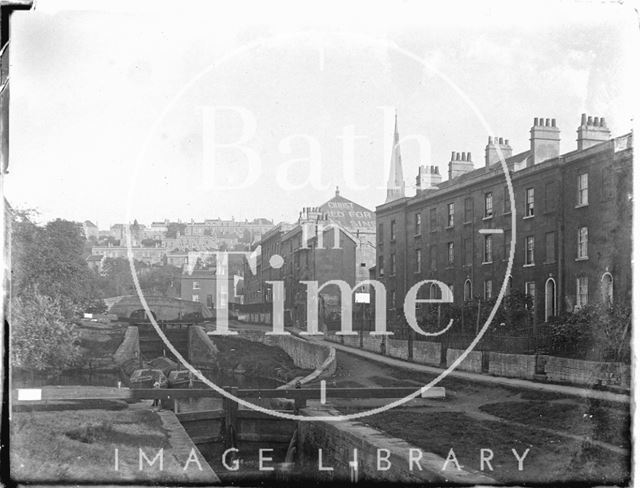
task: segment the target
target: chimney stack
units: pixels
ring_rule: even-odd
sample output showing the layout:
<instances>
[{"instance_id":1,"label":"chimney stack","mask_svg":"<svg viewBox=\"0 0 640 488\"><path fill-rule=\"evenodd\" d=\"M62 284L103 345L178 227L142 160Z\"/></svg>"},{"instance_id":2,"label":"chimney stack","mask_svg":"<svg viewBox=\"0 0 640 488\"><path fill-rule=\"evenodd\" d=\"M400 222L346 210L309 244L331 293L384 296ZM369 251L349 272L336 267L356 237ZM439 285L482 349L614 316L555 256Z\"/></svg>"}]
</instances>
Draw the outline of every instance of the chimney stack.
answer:
<instances>
[{"instance_id":1,"label":"chimney stack","mask_svg":"<svg viewBox=\"0 0 640 488\"><path fill-rule=\"evenodd\" d=\"M508 139L504 139L503 137L493 137L489 136L487 145L485 148L485 164L487 167L493 164L500 162L500 152L505 160L512 156L512 149L509 143Z\"/></svg>"},{"instance_id":2,"label":"chimney stack","mask_svg":"<svg viewBox=\"0 0 640 488\"><path fill-rule=\"evenodd\" d=\"M581 123L577 130L578 137L577 140L577 146L578 150L586 149L602 142L607 141L612 137L609 129L606 124L604 117L596 117L588 116L583 113L581 117Z\"/></svg>"},{"instance_id":3,"label":"chimney stack","mask_svg":"<svg viewBox=\"0 0 640 488\"><path fill-rule=\"evenodd\" d=\"M452 158L448 166L448 176L450 180L470 171L474 170L473 163L471 157L471 152L466 152L460 153L452 152Z\"/></svg>"},{"instance_id":4,"label":"chimney stack","mask_svg":"<svg viewBox=\"0 0 640 488\"><path fill-rule=\"evenodd\" d=\"M531 156L527 165L534 165L539 163L559 156L560 146L560 131L556 126L556 119L534 118L534 124L530 131Z\"/></svg>"},{"instance_id":5,"label":"chimney stack","mask_svg":"<svg viewBox=\"0 0 640 488\"><path fill-rule=\"evenodd\" d=\"M442 177L439 172L439 168L437 166L431 165L428 166L424 165L419 167L418 175L416 178L417 193L427 190L435 190L442 180Z\"/></svg>"}]
</instances>

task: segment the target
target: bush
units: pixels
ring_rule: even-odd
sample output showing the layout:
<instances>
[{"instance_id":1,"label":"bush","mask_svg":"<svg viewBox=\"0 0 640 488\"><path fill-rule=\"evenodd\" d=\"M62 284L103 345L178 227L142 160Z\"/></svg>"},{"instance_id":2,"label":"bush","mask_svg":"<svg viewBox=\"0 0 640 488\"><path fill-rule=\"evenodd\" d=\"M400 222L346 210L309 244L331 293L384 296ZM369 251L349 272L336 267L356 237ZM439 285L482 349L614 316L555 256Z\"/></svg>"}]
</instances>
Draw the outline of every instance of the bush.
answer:
<instances>
[{"instance_id":1,"label":"bush","mask_svg":"<svg viewBox=\"0 0 640 488\"><path fill-rule=\"evenodd\" d=\"M14 367L50 373L58 373L65 369L80 365L82 357L79 345L79 336L73 323L64 318L59 300L55 300L36 291L29 297L16 298L12 301L11 318L11 365Z\"/></svg>"},{"instance_id":2,"label":"bush","mask_svg":"<svg viewBox=\"0 0 640 488\"><path fill-rule=\"evenodd\" d=\"M577 311L554 318L549 325L551 354L566 356L598 361L613 361L630 362L630 344L631 308L622 306L610 306L602 304L589 304Z\"/></svg>"}]
</instances>

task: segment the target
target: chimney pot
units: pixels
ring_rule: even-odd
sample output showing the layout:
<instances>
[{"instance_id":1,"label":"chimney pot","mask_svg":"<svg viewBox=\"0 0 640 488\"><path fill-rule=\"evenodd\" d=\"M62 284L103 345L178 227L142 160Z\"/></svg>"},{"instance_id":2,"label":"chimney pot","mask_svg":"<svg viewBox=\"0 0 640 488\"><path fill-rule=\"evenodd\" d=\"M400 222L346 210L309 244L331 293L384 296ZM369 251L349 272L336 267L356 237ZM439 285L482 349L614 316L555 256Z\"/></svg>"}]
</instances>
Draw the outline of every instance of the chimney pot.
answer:
<instances>
[{"instance_id":1,"label":"chimney pot","mask_svg":"<svg viewBox=\"0 0 640 488\"><path fill-rule=\"evenodd\" d=\"M505 145L508 146L509 146L509 140L507 139L505 139Z\"/></svg>"},{"instance_id":2,"label":"chimney pot","mask_svg":"<svg viewBox=\"0 0 640 488\"><path fill-rule=\"evenodd\" d=\"M503 143L503 139L501 136L499 139L499 144L502 145Z\"/></svg>"},{"instance_id":3,"label":"chimney pot","mask_svg":"<svg viewBox=\"0 0 640 488\"><path fill-rule=\"evenodd\" d=\"M467 161L471 161L471 154L469 151L467 154Z\"/></svg>"},{"instance_id":4,"label":"chimney pot","mask_svg":"<svg viewBox=\"0 0 640 488\"><path fill-rule=\"evenodd\" d=\"M538 126L538 118L536 118L538 117L534 118L534 124L532 125L537 126Z\"/></svg>"},{"instance_id":5,"label":"chimney pot","mask_svg":"<svg viewBox=\"0 0 640 488\"><path fill-rule=\"evenodd\" d=\"M587 125L592 125L593 122L592 117L593 116L588 116L587 123Z\"/></svg>"},{"instance_id":6,"label":"chimney pot","mask_svg":"<svg viewBox=\"0 0 640 488\"><path fill-rule=\"evenodd\" d=\"M555 129L556 125L556 120L557 119L553 118L551 120L552 127L554 127Z\"/></svg>"},{"instance_id":7,"label":"chimney pot","mask_svg":"<svg viewBox=\"0 0 640 488\"><path fill-rule=\"evenodd\" d=\"M492 137L490 136L488 136L488 144L491 144L492 142Z\"/></svg>"},{"instance_id":8,"label":"chimney pot","mask_svg":"<svg viewBox=\"0 0 640 488\"><path fill-rule=\"evenodd\" d=\"M594 124L595 126L599 126L599 117L594 117Z\"/></svg>"},{"instance_id":9,"label":"chimney pot","mask_svg":"<svg viewBox=\"0 0 640 488\"><path fill-rule=\"evenodd\" d=\"M587 118L586 113L583 113L581 116L581 124L582 126L586 125Z\"/></svg>"},{"instance_id":10,"label":"chimney pot","mask_svg":"<svg viewBox=\"0 0 640 488\"><path fill-rule=\"evenodd\" d=\"M458 151L456 154L456 160L459 161L460 159L460 154Z\"/></svg>"},{"instance_id":11,"label":"chimney pot","mask_svg":"<svg viewBox=\"0 0 640 488\"><path fill-rule=\"evenodd\" d=\"M600 127L606 127L605 119L606 118L602 117L600 119Z\"/></svg>"},{"instance_id":12,"label":"chimney pot","mask_svg":"<svg viewBox=\"0 0 640 488\"><path fill-rule=\"evenodd\" d=\"M545 126L548 127L550 126L550 120L548 117L545 121Z\"/></svg>"},{"instance_id":13,"label":"chimney pot","mask_svg":"<svg viewBox=\"0 0 640 488\"><path fill-rule=\"evenodd\" d=\"M455 160L455 151L452 151L451 159L452 161Z\"/></svg>"}]
</instances>

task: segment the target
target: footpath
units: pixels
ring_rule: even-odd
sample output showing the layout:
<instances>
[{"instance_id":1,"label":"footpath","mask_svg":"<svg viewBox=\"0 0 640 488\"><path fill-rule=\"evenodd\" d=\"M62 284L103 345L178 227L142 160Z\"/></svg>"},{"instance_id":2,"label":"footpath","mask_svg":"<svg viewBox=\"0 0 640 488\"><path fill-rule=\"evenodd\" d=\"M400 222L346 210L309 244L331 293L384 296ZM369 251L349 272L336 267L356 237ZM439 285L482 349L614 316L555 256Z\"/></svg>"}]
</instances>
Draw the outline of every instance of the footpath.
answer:
<instances>
[{"instance_id":1,"label":"footpath","mask_svg":"<svg viewBox=\"0 0 640 488\"><path fill-rule=\"evenodd\" d=\"M592 399L623 403L630 403L630 396L626 394L568 385L538 382L529 380L501 377L457 370L448 373L453 377L484 383L517 388L522 388L539 391L560 393L588 399ZM321 343L334 348L378 363L421 373L434 374L439 374L443 372L443 368L411 362L391 357L354 347L343 345L311 336L300 336L304 339Z\"/></svg>"}]
</instances>

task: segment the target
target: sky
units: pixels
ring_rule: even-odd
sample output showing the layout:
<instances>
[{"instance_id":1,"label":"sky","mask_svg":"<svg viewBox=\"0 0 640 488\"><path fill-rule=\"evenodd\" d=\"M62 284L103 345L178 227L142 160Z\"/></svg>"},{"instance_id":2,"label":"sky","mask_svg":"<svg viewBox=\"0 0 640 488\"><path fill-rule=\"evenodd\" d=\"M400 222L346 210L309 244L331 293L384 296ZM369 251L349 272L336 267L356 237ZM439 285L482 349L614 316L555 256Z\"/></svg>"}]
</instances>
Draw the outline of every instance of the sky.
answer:
<instances>
[{"instance_id":1,"label":"sky","mask_svg":"<svg viewBox=\"0 0 640 488\"><path fill-rule=\"evenodd\" d=\"M34 11L15 13L11 25L10 164L4 190L12 207L37 209L41 222L57 218L95 222L102 229L134 218L143 223L167 219L187 221L215 218L295 220L302 206L318 206L333 196L337 185L342 195L372 210L385 201L394 119L397 113L407 194L413 196L418 165L437 165L445 178L451 151L470 152L476 168L482 166L488 134L509 139L515 154L529 148L529 130L535 117L556 118L561 131L561 153L573 151L581 113L605 117L614 137L630 132L636 72L632 70L632 44L638 41L631 8L615 3L561 2L511 5L503 2L429 4L413 1L351 2L348 8L338 2L196 2L183 12L159 2L109 2L109 9L95 1L38 1Z\"/></svg>"}]
</instances>

